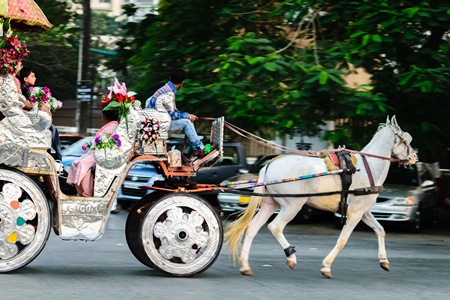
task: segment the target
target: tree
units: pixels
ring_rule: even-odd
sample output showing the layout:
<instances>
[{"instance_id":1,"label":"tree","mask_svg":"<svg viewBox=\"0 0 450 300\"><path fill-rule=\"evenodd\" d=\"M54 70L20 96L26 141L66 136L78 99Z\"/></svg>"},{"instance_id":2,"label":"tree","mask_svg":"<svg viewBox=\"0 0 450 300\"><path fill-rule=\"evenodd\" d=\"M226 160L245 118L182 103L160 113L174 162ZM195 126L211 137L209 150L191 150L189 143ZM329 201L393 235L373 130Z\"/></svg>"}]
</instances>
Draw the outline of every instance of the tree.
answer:
<instances>
[{"instance_id":1,"label":"tree","mask_svg":"<svg viewBox=\"0 0 450 300\"><path fill-rule=\"evenodd\" d=\"M444 1L413 1L392 3L388 1L304 1L287 1L278 3L270 10L260 7L251 11L241 10L232 14L236 16L246 16L269 10L273 16L282 16L282 22L277 25L287 29L284 36L291 37L290 47L266 49L258 52L262 44L272 46L275 38L264 40L254 38L262 36L258 33L235 36L229 39L230 47L222 57L221 77L238 79L229 87L236 90L231 99L239 99L239 94L242 101L228 101L234 108L229 109L245 116L250 110L244 106L256 100L250 89L256 76L258 82L268 77L260 71L266 69L277 75L281 72L286 72L280 88L275 84L265 86L280 89L277 98L272 98L277 105L287 97L295 105L290 105L286 102L276 108L274 120L279 127L300 126L314 127L315 115L325 119L340 119L344 120L332 137L335 141L348 145L364 144L369 137L366 132L374 132L367 127L374 128L379 122L383 122L387 113L396 115L403 129L411 132L415 138L414 146L420 148L421 159L442 155L449 142L448 133L450 128L446 116L450 104L445 98L449 91L448 80L449 53L448 32L450 25L450 4ZM344 86L339 76L348 73L353 67L361 67L372 76L372 89L359 89L351 91ZM270 104L264 103L261 110L252 112L256 120ZM255 77L239 78L234 75L250 71ZM296 115L289 116L282 108L296 110ZM302 41L312 41L302 48ZM289 68L285 67L282 63L289 62ZM272 113L265 116L267 120Z\"/></svg>"},{"instance_id":2,"label":"tree","mask_svg":"<svg viewBox=\"0 0 450 300\"><path fill-rule=\"evenodd\" d=\"M449 52L448 37L450 4L444 1L413 1L393 3L387 0L339 1L335 0L261 1L161 1L158 15L149 16L145 36L139 35L139 40L148 39L137 46L127 64L137 68L141 74L136 85L140 92L148 96L167 79L166 75L171 67L184 67L189 71L187 83L178 98L184 110L199 111L204 115L225 115L228 120L256 133L287 132L294 127L313 134L325 120L339 120L336 129L325 136L336 143L358 149L369 141L379 122L385 121L387 115L396 115L403 129L414 136L413 146L420 148L421 157L441 155L445 148L442 144L449 144L447 115L450 103L444 97L449 92L448 79ZM344 80L345 75L352 73L355 68L362 68L373 77L370 85L351 89Z\"/></svg>"},{"instance_id":3,"label":"tree","mask_svg":"<svg viewBox=\"0 0 450 300\"><path fill-rule=\"evenodd\" d=\"M61 0L56 1L52 0L35 0L53 26L50 30L42 34L22 33L20 35L26 43L30 53L28 57L23 61L25 67L30 67L35 71L37 79L37 85L50 87L53 95L59 99L73 99L75 96L78 54L78 49L74 48L73 44L78 43L79 29L71 25L76 15L72 8L73 3Z\"/></svg>"}]
</instances>

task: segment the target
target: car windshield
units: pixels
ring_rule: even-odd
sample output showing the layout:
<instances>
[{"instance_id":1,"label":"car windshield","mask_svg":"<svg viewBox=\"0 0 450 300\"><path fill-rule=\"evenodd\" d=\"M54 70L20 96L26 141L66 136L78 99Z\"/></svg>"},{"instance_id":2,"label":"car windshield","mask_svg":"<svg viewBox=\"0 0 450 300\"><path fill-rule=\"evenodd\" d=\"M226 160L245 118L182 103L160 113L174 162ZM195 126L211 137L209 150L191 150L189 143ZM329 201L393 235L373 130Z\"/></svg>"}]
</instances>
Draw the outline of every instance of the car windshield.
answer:
<instances>
[{"instance_id":1,"label":"car windshield","mask_svg":"<svg viewBox=\"0 0 450 300\"><path fill-rule=\"evenodd\" d=\"M250 167L249 172L250 173L259 173L260 169L269 163L271 159L275 157L275 155L271 155L269 156L264 156L260 158Z\"/></svg>"},{"instance_id":2,"label":"car windshield","mask_svg":"<svg viewBox=\"0 0 450 300\"><path fill-rule=\"evenodd\" d=\"M391 164L386 180L385 179L385 184L395 184L411 186L418 186L418 174L416 165L407 166L406 168L403 166L398 166L398 164Z\"/></svg>"},{"instance_id":3,"label":"car windshield","mask_svg":"<svg viewBox=\"0 0 450 300\"><path fill-rule=\"evenodd\" d=\"M82 139L81 139L69 146L65 149L62 151L62 155L65 156L75 156L79 157L88 152L88 149L84 150L82 149L82 145L92 140L94 138L92 137L86 137Z\"/></svg>"}]
</instances>

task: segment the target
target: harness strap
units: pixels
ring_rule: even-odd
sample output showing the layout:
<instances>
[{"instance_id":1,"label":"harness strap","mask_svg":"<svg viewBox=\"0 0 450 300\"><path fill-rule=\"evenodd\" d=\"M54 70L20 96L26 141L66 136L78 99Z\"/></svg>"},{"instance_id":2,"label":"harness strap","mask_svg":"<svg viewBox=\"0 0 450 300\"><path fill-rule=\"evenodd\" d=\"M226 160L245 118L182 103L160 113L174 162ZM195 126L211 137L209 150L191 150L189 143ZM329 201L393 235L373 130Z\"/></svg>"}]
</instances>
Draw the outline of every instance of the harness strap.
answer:
<instances>
[{"instance_id":1,"label":"harness strap","mask_svg":"<svg viewBox=\"0 0 450 300\"><path fill-rule=\"evenodd\" d=\"M362 156L363 162L367 173L369 178L370 186L374 186L374 181L372 173L366 157L363 154Z\"/></svg>"},{"instance_id":2,"label":"harness strap","mask_svg":"<svg viewBox=\"0 0 450 300\"><path fill-rule=\"evenodd\" d=\"M247 191L237 190L230 188L217 188L212 191L228 192L226 193L245 195L253 196L272 197L281 197L285 198L290 197L301 197L324 196L328 196L332 195L341 194L343 190L332 191L328 192L295 194L279 194L261 193L257 193L253 191ZM345 191L345 193L350 194L357 196L361 196L371 194L378 194L383 191L384 191L383 186L377 186L373 187L368 187Z\"/></svg>"},{"instance_id":3,"label":"harness strap","mask_svg":"<svg viewBox=\"0 0 450 300\"><path fill-rule=\"evenodd\" d=\"M343 150L336 153L340 162L340 167L345 171L340 174L342 184L341 199L339 203L339 210L341 214L341 224L344 225L346 224L346 217L347 213L348 205L347 201L349 188L352 182L352 176L357 170L353 164L350 156L350 152L346 151L347 150Z\"/></svg>"}]
</instances>

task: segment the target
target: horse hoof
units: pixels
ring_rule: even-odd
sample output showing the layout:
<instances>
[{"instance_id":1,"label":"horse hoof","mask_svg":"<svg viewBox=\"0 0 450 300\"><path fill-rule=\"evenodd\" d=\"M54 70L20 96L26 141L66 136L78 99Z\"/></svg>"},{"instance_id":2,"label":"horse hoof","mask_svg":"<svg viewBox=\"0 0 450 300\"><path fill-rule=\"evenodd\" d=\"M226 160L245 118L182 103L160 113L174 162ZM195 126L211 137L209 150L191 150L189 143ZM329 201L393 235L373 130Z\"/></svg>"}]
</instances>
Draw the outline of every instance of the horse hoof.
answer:
<instances>
[{"instance_id":1,"label":"horse hoof","mask_svg":"<svg viewBox=\"0 0 450 300\"><path fill-rule=\"evenodd\" d=\"M253 273L251 269L241 269L240 272L242 275L250 276L254 274Z\"/></svg>"},{"instance_id":2,"label":"horse hoof","mask_svg":"<svg viewBox=\"0 0 450 300\"><path fill-rule=\"evenodd\" d=\"M383 261L384 262L380 262L380 267L386 271L389 271L389 262Z\"/></svg>"},{"instance_id":3,"label":"horse hoof","mask_svg":"<svg viewBox=\"0 0 450 300\"><path fill-rule=\"evenodd\" d=\"M331 272L330 268L322 268L321 271L322 275L326 277L327 278L331 279L333 278Z\"/></svg>"},{"instance_id":4,"label":"horse hoof","mask_svg":"<svg viewBox=\"0 0 450 300\"><path fill-rule=\"evenodd\" d=\"M296 266L296 262L292 260L288 260L290 259L286 260L286 263L291 270L294 270Z\"/></svg>"}]
</instances>

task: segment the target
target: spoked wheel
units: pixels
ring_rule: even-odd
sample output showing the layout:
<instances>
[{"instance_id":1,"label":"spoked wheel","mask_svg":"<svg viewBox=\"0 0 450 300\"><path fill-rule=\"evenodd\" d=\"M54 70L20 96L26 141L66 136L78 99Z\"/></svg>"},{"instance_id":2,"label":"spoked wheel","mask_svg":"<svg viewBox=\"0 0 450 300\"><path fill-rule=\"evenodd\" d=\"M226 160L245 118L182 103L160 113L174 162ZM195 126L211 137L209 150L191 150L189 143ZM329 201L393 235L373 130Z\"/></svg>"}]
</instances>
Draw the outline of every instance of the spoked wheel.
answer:
<instances>
[{"instance_id":1,"label":"spoked wheel","mask_svg":"<svg viewBox=\"0 0 450 300\"><path fill-rule=\"evenodd\" d=\"M149 208L144 217L141 230L141 244L144 251L153 266L161 272L175 276L189 276L200 273L208 269L218 257L223 243L223 228L219 217L212 206L200 197L191 194L173 193L165 196L158 200Z\"/></svg>"},{"instance_id":2,"label":"spoked wheel","mask_svg":"<svg viewBox=\"0 0 450 300\"><path fill-rule=\"evenodd\" d=\"M41 190L35 182L25 175L17 171L4 169L0 169L0 272L9 272L24 267L36 258L43 249L48 239L51 225L49 207L45 196Z\"/></svg>"},{"instance_id":3,"label":"spoked wheel","mask_svg":"<svg viewBox=\"0 0 450 300\"><path fill-rule=\"evenodd\" d=\"M152 193L145 196L131 207L127 218L125 230L126 240L129 248L132 253L140 262L149 267L154 268L153 264L151 262L148 258L141 246L140 236L141 234L141 225L143 218L150 207L152 203L165 194L167 194L163 192L157 191Z\"/></svg>"}]
</instances>

